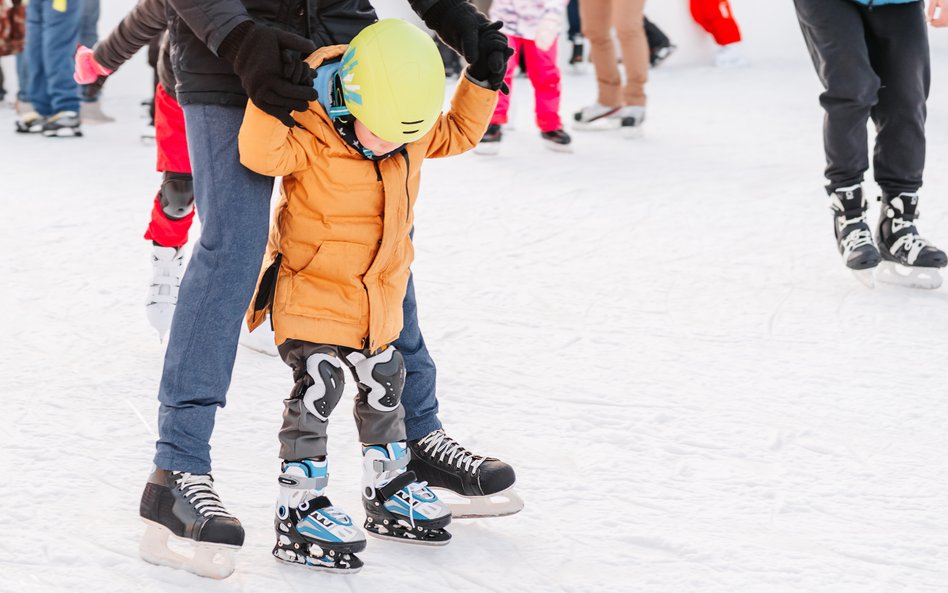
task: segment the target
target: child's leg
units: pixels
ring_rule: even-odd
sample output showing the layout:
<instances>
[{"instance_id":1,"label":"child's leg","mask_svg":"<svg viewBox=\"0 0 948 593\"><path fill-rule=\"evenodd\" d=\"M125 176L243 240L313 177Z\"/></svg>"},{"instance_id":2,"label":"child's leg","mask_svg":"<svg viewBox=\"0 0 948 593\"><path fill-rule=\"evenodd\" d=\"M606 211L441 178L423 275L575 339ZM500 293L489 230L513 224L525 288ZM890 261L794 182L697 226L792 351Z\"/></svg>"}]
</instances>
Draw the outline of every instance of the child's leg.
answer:
<instances>
[{"instance_id":1,"label":"child's leg","mask_svg":"<svg viewBox=\"0 0 948 593\"><path fill-rule=\"evenodd\" d=\"M326 455L326 430L329 415L340 399L344 387L343 348L290 339L279 347L280 356L292 369L296 383L285 403L284 420L280 433L282 465L279 480L280 487L276 513L276 544L272 552L275 557L286 562L334 572L357 572L363 564L354 554L365 549L365 538L346 513L332 505L326 494L329 476Z\"/></svg>"},{"instance_id":2,"label":"child's leg","mask_svg":"<svg viewBox=\"0 0 948 593\"><path fill-rule=\"evenodd\" d=\"M524 40L521 45L527 64L527 72L535 91L536 121L541 132L547 132L562 129L562 122L559 114L561 91L561 81L560 72L557 62L557 51L558 45L555 40L553 45L545 51L540 50L532 40Z\"/></svg>"},{"instance_id":3,"label":"child's leg","mask_svg":"<svg viewBox=\"0 0 948 593\"><path fill-rule=\"evenodd\" d=\"M698 24L714 37L716 43L723 46L741 41L741 36L739 28L734 18L728 0L691 0L690 7L693 18Z\"/></svg>"},{"instance_id":4,"label":"child's leg","mask_svg":"<svg viewBox=\"0 0 948 593\"><path fill-rule=\"evenodd\" d=\"M598 85L598 104L610 107L618 107L622 106L621 89L622 82L612 35L612 4L623 7L626 0L583 0L579 3L583 34L590 42L590 61L594 64ZM642 27L642 14L639 13L639 23Z\"/></svg>"},{"instance_id":5,"label":"child's leg","mask_svg":"<svg viewBox=\"0 0 948 593\"><path fill-rule=\"evenodd\" d=\"M796 11L803 35L818 75L825 89L819 100L826 113L823 132L827 165L825 175L828 180L827 191L831 193L840 188L850 187L861 183L869 165L867 123L871 110L878 100L880 81L870 62L864 18L870 11L848 0L795 0Z\"/></svg>"},{"instance_id":6,"label":"child's leg","mask_svg":"<svg viewBox=\"0 0 948 593\"><path fill-rule=\"evenodd\" d=\"M44 27L44 0L37 0L27 4L27 31L25 52L29 67L29 84L28 93L34 110L42 116L47 117L53 114L50 96L47 89L46 70L43 59Z\"/></svg>"},{"instance_id":7,"label":"child's leg","mask_svg":"<svg viewBox=\"0 0 948 593\"><path fill-rule=\"evenodd\" d=\"M292 368L295 383L290 395L284 402L283 425L279 434L281 444L280 457L285 460L298 460L324 457L326 452L328 417L339 402L344 388L345 373L342 355L337 347L290 339L279 346L280 357Z\"/></svg>"},{"instance_id":8,"label":"child's leg","mask_svg":"<svg viewBox=\"0 0 948 593\"><path fill-rule=\"evenodd\" d=\"M188 233L193 221L194 209L193 181L191 175L191 165L189 160L183 112L179 104L165 92L159 83L156 88L155 101L155 116L157 155L157 169L166 173L162 188L154 202L151 219L144 238L164 247L179 247L187 243Z\"/></svg>"},{"instance_id":9,"label":"child's leg","mask_svg":"<svg viewBox=\"0 0 948 593\"><path fill-rule=\"evenodd\" d=\"M613 0L612 21L615 28L622 54L623 64L626 75L626 80L622 95L624 104L630 106L644 106L646 102L645 85L647 81L649 69L649 51L644 24L644 0Z\"/></svg>"},{"instance_id":10,"label":"child's leg","mask_svg":"<svg viewBox=\"0 0 948 593\"><path fill-rule=\"evenodd\" d=\"M451 512L430 489L418 483L413 472L407 471L409 455L405 439L404 412L400 400L405 378L405 368L401 353L390 345L386 350L367 357L364 352L352 351L345 357L359 386L354 411L363 452L362 500L367 517L364 527L371 534L398 540L441 545L448 543L451 537L443 528L451 522Z\"/></svg>"},{"instance_id":11,"label":"child's leg","mask_svg":"<svg viewBox=\"0 0 948 593\"><path fill-rule=\"evenodd\" d=\"M514 72L519 62L524 40L520 38L512 36L508 38L508 42L514 53L511 56L508 62L505 80L512 94L513 84ZM502 125L506 124L508 120L508 112L510 104L510 95L502 93L498 93L498 101L490 123Z\"/></svg>"},{"instance_id":12,"label":"child's leg","mask_svg":"<svg viewBox=\"0 0 948 593\"><path fill-rule=\"evenodd\" d=\"M870 112L876 127L876 137L873 170L876 179L886 195L892 196L904 192L915 193L922 185L926 148L925 126L926 106L930 84L930 57L923 3L881 6L867 13L865 20L869 43L869 59L881 82L877 102Z\"/></svg>"}]
</instances>

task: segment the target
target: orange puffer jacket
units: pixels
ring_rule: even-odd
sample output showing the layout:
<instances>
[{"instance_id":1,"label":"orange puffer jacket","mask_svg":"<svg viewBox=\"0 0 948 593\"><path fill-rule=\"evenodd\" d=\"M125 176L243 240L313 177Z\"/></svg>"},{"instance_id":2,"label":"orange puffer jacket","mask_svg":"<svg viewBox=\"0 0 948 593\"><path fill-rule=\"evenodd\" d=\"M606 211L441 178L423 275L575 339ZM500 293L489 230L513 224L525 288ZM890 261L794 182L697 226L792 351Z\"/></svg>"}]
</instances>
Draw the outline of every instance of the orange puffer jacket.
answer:
<instances>
[{"instance_id":1,"label":"orange puffer jacket","mask_svg":"<svg viewBox=\"0 0 948 593\"><path fill-rule=\"evenodd\" d=\"M277 345L290 338L375 351L397 339L403 324L402 307L414 253L409 234L413 225L413 205L419 190L421 165L424 158L456 155L475 147L485 131L497 102L497 92L480 87L462 76L449 110L424 137L405 146L405 150L380 161L368 160L339 136L321 103L313 102L306 113L293 113L301 127L290 129L249 102L239 137L240 161L250 169L265 175L283 176L282 197L276 210L258 292L269 293L266 270L280 257L270 311ZM344 53L345 45L319 49L306 60L313 68ZM252 330L265 320L266 310L248 311L248 324ZM255 295L254 303L268 298Z\"/></svg>"}]
</instances>

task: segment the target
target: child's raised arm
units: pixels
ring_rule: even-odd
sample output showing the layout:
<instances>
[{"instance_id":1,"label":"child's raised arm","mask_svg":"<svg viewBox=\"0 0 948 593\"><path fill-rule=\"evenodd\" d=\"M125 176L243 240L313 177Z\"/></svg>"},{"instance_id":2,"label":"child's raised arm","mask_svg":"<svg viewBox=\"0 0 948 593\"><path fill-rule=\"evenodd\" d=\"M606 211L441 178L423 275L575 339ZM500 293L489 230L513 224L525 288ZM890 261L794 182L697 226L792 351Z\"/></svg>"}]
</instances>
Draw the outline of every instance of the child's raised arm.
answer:
<instances>
[{"instance_id":1,"label":"child's raised arm","mask_svg":"<svg viewBox=\"0 0 948 593\"><path fill-rule=\"evenodd\" d=\"M319 150L319 138L310 131L300 127L288 128L279 120L256 107L252 101L248 101L244 119L239 134L238 144L241 164L262 175L275 176L287 175L310 167L312 163L311 157ZM313 116L308 112L304 114L296 113L295 118L300 119Z\"/></svg>"},{"instance_id":2,"label":"child's raised arm","mask_svg":"<svg viewBox=\"0 0 948 593\"><path fill-rule=\"evenodd\" d=\"M451 156L465 152L477 145L486 130L494 111L498 97L498 92L478 85L469 78L467 74L463 74L452 99L450 111L442 114L428 136L429 142L426 157L433 158Z\"/></svg>"}]
</instances>

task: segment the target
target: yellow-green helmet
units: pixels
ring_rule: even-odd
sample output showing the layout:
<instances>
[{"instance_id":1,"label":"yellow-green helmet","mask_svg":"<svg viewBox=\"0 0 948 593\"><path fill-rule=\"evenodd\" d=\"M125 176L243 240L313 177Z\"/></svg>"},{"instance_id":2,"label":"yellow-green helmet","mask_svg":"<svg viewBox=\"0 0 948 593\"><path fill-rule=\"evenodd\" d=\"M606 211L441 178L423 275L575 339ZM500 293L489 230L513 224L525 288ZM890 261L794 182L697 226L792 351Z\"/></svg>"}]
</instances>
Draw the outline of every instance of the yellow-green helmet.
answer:
<instances>
[{"instance_id":1,"label":"yellow-green helmet","mask_svg":"<svg viewBox=\"0 0 948 593\"><path fill-rule=\"evenodd\" d=\"M378 137L392 143L408 143L422 137L432 128L442 109L445 91L444 65L433 39L418 28L400 19L384 19L365 28L351 42L343 56L339 73L346 105L350 113Z\"/></svg>"}]
</instances>

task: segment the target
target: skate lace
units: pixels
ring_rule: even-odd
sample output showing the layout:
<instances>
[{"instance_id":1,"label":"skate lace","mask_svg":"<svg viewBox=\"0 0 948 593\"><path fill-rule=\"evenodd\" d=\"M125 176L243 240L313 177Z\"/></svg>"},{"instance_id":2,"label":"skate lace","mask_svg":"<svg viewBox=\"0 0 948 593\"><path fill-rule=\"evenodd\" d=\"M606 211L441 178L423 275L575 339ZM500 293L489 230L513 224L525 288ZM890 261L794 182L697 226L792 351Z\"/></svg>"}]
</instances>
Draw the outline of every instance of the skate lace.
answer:
<instances>
[{"instance_id":1,"label":"skate lace","mask_svg":"<svg viewBox=\"0 0 948 593\"><path fill-rule=\"evenodd\" d=\"M872 238L871 231L867 228L857 228L844 236L840 241L844 251L847 255L856 249L868 245L872 245ZM867 215L864 210L860 215L852 218L840 217L840 232L847 227L854 225L867 225Z\"/></svg>"},{"instance_id":2,"label":"skate lace","mask_svg":"<svg viewBox=\"0 0 948 593\"><path fill-rule=\"evenodd\" d=\"M425 453L433 457L437 456L439 461L454 464L457 469L464 469L473 475L484 461L484 457L475 455L467 450L453 439L448 436L441 429L431 433L419 441L419 445L423 445Z\"/></svg>"},{"instance_id":3,"label":"skate lace","mask_svg":"<svg viewBox=\"0 0 948 593\"><path fill-rule=\"evenodd\" d=\"M903 249L906 253L906 261L910 264L915 262L923 249L931 245L928 241L917 234L915 230L913 222L898 218L893 218L891 232L896 233L902 230L911 229L908 233L900 237L893 242L890 249L893 253Z\"/></svg>"},{"instance_id":4,"label":"skate lace","mask_svg":"<svg viewBox=\"0 0 948 593\"><path fill-rule=\"evenodd\" d=\"M176 474L175 483L190 503L201 515L206 517L210 516L233 517L224 507L220 498L213 487L213 481L210 475L194 474L184 472Z\"/></svg>"}]
</instances>

